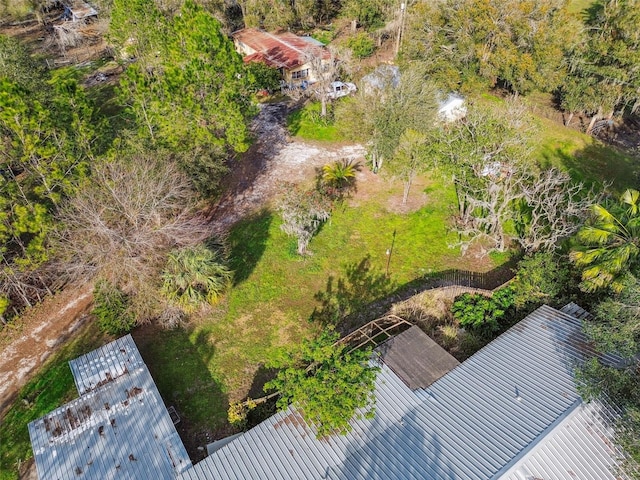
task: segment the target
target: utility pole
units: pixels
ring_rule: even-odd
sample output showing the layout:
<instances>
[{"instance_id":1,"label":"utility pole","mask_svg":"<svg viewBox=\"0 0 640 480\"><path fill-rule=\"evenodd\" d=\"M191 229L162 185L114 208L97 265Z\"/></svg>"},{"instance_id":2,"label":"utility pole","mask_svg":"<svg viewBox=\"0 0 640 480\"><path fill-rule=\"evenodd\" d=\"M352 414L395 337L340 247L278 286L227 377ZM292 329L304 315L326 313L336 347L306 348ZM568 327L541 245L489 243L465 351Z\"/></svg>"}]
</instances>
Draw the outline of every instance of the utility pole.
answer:
<instances>
[{"instance_id":1,"label":"utility pole","mask_svg":"<svg viewBox=\"0 0 640 480\"><path fill-rule=\"evenodd\" d=\"M397 56L400 50L401 42L403 33L405 17L406 3L402 2L400 5L400 22L396 39L395 52L395 56Z\"/></svg>"}]
</instances>

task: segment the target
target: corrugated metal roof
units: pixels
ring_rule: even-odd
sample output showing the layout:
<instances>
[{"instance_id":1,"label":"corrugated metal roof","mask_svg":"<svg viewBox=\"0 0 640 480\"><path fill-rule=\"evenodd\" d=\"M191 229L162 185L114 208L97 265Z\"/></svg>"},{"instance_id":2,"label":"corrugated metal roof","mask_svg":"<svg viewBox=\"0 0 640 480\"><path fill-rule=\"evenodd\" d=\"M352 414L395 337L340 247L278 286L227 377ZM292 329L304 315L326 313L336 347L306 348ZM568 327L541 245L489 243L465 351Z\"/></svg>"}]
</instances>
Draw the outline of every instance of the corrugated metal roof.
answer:
<instances>
[{"instance_id":1,"label":"corrugated metal roof","mask_svg":"<svg viewBox=\"0 0 640 480\"><path fill-rule=\"evenodd\" d=\"M145 366L142 358L131 336L127 335L89 353L70 361L69 363L78 392L82 395L119 377L129 372Z\"/></svg>"},{"instance_id":2,"label":"corrugated metal roof","mask_svg":"<svg viewBox=\"0 0 640 480\"><path fill-rule=\"evenodd\" d=\"M376 415L374 419L353 421L353 431L347 435L318 440L295 410L289 409L275 415L216 452L180 476L182 480L219 479L283 479L320 478L365 479L485 479L499 478L535 452L534 447L557 427L577 417L570 414L582 404L574 384L573 369L586 356L594 353L582 334L580 320L544 305L427 389L412 391L384 364L376 382ZM598 443L582 445L585 460L575 462L576 478L582 478L582 471L590 471L590 455L609 456ZM615 475L602 471L601 480L614 479Z\"/></svg>"},{"instance_id":3,"label":"corrugated metal roof","mask_svg":"<svg viewBox=\"0 0 640 480\"><path fill-rule=\"evenodd\" d=\"M529 454L504 475L504 480L529 480L537 478L563 480L600 480L614 477L615 460L622 460L622 451L610 441L614 433L612 426L618 414L612 407L602 402L597 401L587 404L583 403L571 413L568 417L533 448ZM625 478L621 475L614 478Z\"/></svg>"},{"instance_id":4,"label":"corrugated metal roof","mask_svg":"<svg viewBox=\"0 0 640 480\"><path fill-rule=\"evenodd\" d=\"M276 68L292 69L303 65L308 62L307 55L313 55L320 56L324 59L330 59L330 53L320 45L310 41L308 37L300 37L290 32L274 34L254 28L245 28L231 34L234 40L241 43L255 51L252 55L245 57L245 61L261 61Z\"/></svg>"},{"instance_id":5,"label":"corrugated metal roof","mask_svg":"<svg viewBox=\"0 0 640 480\"><path fill-rule=\"evenodd\" d=\"M128 335L71 362L72 370L77 385L81 386L85 394L28 425L38 475L40 479L173 479L180 473L191 467L191 462L166 409L158 390L130 335ZM102 380L86 389L87 382L98 374ZM110 372L110 380L105 372Z\"/></svg>"}]
</instances>

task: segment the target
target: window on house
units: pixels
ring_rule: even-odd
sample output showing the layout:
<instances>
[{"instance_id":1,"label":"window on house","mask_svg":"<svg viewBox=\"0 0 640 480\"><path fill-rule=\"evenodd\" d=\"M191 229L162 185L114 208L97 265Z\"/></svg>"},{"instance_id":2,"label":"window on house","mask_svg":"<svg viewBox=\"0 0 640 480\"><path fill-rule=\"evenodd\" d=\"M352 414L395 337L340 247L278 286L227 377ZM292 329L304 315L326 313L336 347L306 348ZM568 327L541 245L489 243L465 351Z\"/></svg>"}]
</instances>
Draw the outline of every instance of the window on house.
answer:
<instances>
[{"instance_id":1,"label":"window on house","mask_svg":"<svg viewBox=\"0 0 640 480\"><path fill-rule=\"evenodd\" d=\"M292 72L292 79L303 79L308 77L309 75L309 69L303 69L305 70L301 70Z\"/></svg>"}]
</instances>

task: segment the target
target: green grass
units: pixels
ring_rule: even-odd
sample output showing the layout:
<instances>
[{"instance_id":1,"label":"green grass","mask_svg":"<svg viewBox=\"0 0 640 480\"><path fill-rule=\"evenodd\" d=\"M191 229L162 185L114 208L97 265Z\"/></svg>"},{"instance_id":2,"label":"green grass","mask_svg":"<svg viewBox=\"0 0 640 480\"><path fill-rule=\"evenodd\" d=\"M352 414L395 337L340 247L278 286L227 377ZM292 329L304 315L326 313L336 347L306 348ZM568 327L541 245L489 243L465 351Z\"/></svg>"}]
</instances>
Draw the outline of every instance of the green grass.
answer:
<instances>
[{"instance_id":1,"label":"green grass","mask_svg":"<svg viewBox=\"0 0 640 480\"><path fill-rule=\"evenodd\" d=\"M575 181L582 181L588 184L599 184L610 183L613 190L619 192L627 188L635 186L640 172L640 160L624 153L616 148L606 145L590 136L571 128L565 127L545 118L538 118L539 132L536 136L536 142L534 154L543 167L552 166L567 171Z\"/></svg>"},{"instance_id":2,"label":"green grass","mask_svg":"<svg viewBox=\"0 0 640 480\"><path fill-rule=\"evenodd\" d=\"M570 0L568 7L568 11L573 14L580 15L583 11L591 6L596 0Z\"/></svg>"},{"instance_id":3,"label":"green grass","mask_svg":"<svg viewBox=\"0 0 640 480\"><path fill-rule=\"evenodd\" d=\"M615 147L604 144L597 139L574 128L566 127L557 121L547 118L543 115L551 116L558 115L553 106L551 96L543 93L533 93L524 98L531 111L535 128L532 138L533 158L543 168L554 167L568 172L574 181L580 181L589 185L610 183L613 192L620 192L627 188L636 186L640 168L640 159L625 153ZM502 104L505 100L490 94L482 94L480 102Z\"/></svg>"},{"instance_id":4,"label":"green grass","mask_svg":"<svg viewBox=\"0 0 640 480\"><path fill-rule=\"evenodd\" d=\"M106 343L109 339L96 328L95 324L91 323L57 352L29 382L20 391L17 399L2 418L0 425L0 480L18 479L18 469L20 464L33 456L27 427L28 423L40 417L63 404L78 396L70 369L67 362L81 355Z\"/></svg>"},{"instance_id":5,"label":"green grass","mask_svg":"<svg viewBox=\"0 0 640 480\"><path fill-rule=\"evenodd\" d=\"M343 139L339 129L333 122L330 105L328 105L328 114L325 119L320 116L321 110L321 106L319 102L308 103L303 107L291 113L287 118L287 126L291 134L302 139L327 142L335 142Z\"/></svg>"},{"instance_id":6,"label":"green grass","mask_svg":"<svg viewBox=\"0 0 640 480\"><path fill-rule=\"evenodd\" d=\"M228 238L231 254L230 264L236 273L235 284L222 305L189 334L180 331L164 332L148 347L141 347L164 399L188 415L190 420L216 429L224 424L228 401L241 400L250 390L254 396L260 395L260 367L281 347L299 342L318 327L308 319L319 303L315 295L326 295L328 282L335 288L342 284L341 301L352 306L362 306L429 272L454 267L464 268L457 249L448 249L447 243L456 239L446 229L449 206L456 204L452 186L436 182L429 187L429 204L420 210L406 215L389 212L384 206L390 195L400 195L400 186L384 188L371 200L358 207L340 206L309 245L312 255L302 258L295 254L295 241L281 231L279 217L266 210L234 227ZM390 267L390 281L384 278L388 250L396 231ZM193 384L202 386L206 395L194 395Z\"/></svg>"},{"instance_id":7,"label":"green grass","mask_svg":"<svg viewBox=\"0 0 640 480\"><path fill-rule=\"evenodd\" d=\"M202 330L192 331L177 329L169 331L148 327L144 327L132 333L166 404L176 406L180 415L193 423L206 426L213 429L219 428L225 423L228 404L226 393L217 372L209 369L210 365L215 365L214 360L216 352L215 346L210 342L206 332Z\"/></svg>"}]
</instances>

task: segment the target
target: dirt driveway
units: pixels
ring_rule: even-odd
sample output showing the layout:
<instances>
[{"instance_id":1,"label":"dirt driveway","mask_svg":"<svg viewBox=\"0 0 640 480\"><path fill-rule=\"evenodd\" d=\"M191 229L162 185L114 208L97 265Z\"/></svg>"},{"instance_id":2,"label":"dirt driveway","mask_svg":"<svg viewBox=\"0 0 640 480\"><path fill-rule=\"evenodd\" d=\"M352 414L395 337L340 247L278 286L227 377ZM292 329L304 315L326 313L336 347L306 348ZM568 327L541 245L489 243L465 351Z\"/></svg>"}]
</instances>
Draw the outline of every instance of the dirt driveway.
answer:
<instances>
[{"instance_id":1,"label":"dirt driveway","mask_svg":"<svg viewBox=\"0 0 640 480\"><path fill-rule=\"evenodd\" d=\"M284 125L288 106L282 103L264 105L252 125L252 131L257 139L226 180L226 194L211 211L211 220L222 229L226 229L241 218L259 209L272 200L281 181L299 182L313 178L316 168L339 158L361 159L365 151L360 145L327 146L290 139ZM92 285L86 285L80 288L70 288L47 300L29 312L22 320L18 330L7 329L0 345L0 417L16 397L20 389L60 345L70 338L87 319L92 300Z\"/></svg>"},{"instance_id":2,"label":"dirt driveway","mask_svg":"<svg viewBox=\"0 0 640 480\"><path fill-rule=\"evenodd\" d=\"M276 195L280 183L284 181L297 183L314 179L316 170L326 164L342 158L357 160L364 160L365 149L360 145L345 144L341 145L312 142L291 139L285 127L286 115L289 110L287 103L261 104L260 112L253 121L251 129L256 140L242 158L238 165L232 167L232 171L224 183L225 195L211 213L211 218L220 228L225 229L244 217L268 204Z\"/></svg>"}]
</instances>

